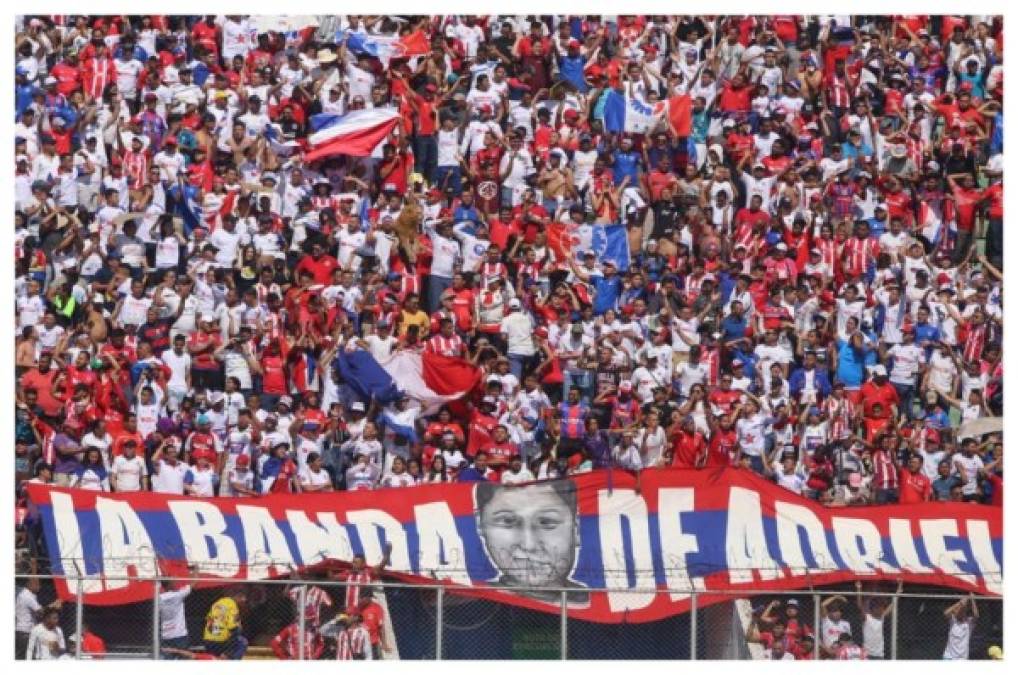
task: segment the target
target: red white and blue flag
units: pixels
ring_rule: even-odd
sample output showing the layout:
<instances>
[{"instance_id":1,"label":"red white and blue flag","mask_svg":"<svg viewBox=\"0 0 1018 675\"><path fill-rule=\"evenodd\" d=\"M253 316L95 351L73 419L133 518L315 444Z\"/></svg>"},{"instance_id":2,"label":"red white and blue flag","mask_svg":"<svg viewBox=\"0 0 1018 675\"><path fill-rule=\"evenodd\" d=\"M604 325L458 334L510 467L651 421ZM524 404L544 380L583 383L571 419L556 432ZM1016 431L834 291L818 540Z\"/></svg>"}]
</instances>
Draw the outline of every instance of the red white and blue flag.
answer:
<instances>
[{"instance_id":1,"label":"red white and blue flag","mask_svg":"<svg viewBox=\"0 0 1018 675\"><path fill-rule=\"evenodd\" d=\"M419 353L408 350L401 350L380 361L375 360L369 351L357 350L350 352L342 352L337 356L336 365L344 382L363 398L383 404L391 403L406 395L421 409L421 414L431 414L446 404L469 394L480 382L481 370L464 359L429 352Z\"/></svg>"},{"instance_id":2,"label":"red white and blue flag","mask_svg":"<svg viewBox=\"0 0 1018 675\"><path fill-rule=\"evenodd\" d=\"M352 156L368 156L389 134L400 120L397 110L375 108L353 111L341 116L331 115L313 116L312 126L318 129L308 138L309 150L304 157L306 163L341 154Z\"/></svg>"},{"instance_id":3,"label":"red white and blue flag","mask_svg":"<svg viewBox=\"0 0 1018 675\"><path fill-rule=\"evenodd\" d=\"M349 33L346 39L347 49L355 53L364 54L378 58L386 68L391 59L425 55L430 52L430 45L426 36L422 31L418 30L404 36L387 36L371 35L364 33Z\"/></svg>"}]
</instances>

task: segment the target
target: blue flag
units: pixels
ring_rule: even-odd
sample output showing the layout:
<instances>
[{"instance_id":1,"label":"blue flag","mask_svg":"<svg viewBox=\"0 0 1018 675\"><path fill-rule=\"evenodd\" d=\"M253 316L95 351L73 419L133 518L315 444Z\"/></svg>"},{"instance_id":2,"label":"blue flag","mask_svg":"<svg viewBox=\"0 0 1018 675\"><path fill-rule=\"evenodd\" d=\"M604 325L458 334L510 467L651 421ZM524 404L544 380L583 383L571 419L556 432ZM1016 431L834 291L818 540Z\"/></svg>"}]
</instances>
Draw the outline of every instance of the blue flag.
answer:
<instances>
[{"instance_id":1,"label":"blue flag","mask_svg":"<svg viewBox=\"0 0 1018 675\"><path fill-rule=\"evenodd\" d=\"M618 133L624 131L625 126L626 108L626 100L624 95L613 90L606 93L603 107L604 123L605 130L611 133Z\"/></svg>"},{"instance_id":2,"label":"blue flag","mask_svg":"<svg viewBox=\"0 0 1018 675\"><path fill-rule=\"evenodd\" d=\"M627 230L623 224L584 224L576 228L572 236L572 253L578 260L582 260L583 255L589 251L594 253L600 262L612 261L620 272L628 271L630 260L630 250Z\"/></svg>"}]
</instances>

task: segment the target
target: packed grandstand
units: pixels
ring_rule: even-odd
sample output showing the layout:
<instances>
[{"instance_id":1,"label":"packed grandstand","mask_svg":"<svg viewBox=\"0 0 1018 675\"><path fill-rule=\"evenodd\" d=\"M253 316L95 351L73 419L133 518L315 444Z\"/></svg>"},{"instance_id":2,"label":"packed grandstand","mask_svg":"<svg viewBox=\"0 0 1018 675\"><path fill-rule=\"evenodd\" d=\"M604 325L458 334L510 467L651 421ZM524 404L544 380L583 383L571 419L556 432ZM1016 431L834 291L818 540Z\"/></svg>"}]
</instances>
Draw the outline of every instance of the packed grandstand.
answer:
<instances>
[{"instance_id":1,"label":"packed grandstand","mask_svg":"<svg viewBox=\"0 0 1018 675\"><path fill-rule=\"evenodd\" d=\"M242 498L478 482L521 485L608 470L636 480L659 468L746 471L826 508L960 501L1002 506L1003 20L993 16L66 16L19 16L15 41L16 479L22 571L50 572L47 541L24 485L40 483L92 491ZM341 571L344 588L288 596L310 608L268 644L280 658L382 658L387 649L382 608L367 589L384 571L389 555ZM765 658L882 658L889 599L860 597L853 627L840 614L856 602L835 594L823 602L820 646L792 600L760 605L740 629ZM191 586L168 581L162 596L164 657L240 658L249 644L238 629L247 596L220 592L190 639L183 607ZM18 658L45 659L75 652L51 583L33 580L17 593ZM968 658L976 601L945 604L946 658ZM100 654L105 625L94 617L76 638ZM317 628L327 619L336 629L326 640Z\"/></svg>"}]
</instances>

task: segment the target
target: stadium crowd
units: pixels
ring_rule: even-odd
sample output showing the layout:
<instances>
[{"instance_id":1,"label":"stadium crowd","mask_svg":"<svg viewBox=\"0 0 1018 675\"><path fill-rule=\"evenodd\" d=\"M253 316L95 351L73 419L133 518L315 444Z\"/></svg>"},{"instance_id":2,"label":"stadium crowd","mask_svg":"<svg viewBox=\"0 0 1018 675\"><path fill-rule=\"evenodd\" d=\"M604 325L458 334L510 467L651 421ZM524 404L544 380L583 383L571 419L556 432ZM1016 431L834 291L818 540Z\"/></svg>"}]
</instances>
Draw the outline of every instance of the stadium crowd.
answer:
<instances>
[{"instance_id":1,"label":"stadium crowd","mask_svg":"<svg viewBox=\"0 0 1018 675\"><path fill-rule=\"evenodd\" d=\"M474 16L452 17L330 16L279 32L262 28L254 16L20 16L15 45L16 499L25 480L106 491L231 496L405 487L435 482L544 480L599 468L636 472L655 467L739 466L831 506L961 500L1002 503L1002 436L985 419L1002 415L1003 22L993 16ZM380 422L385 411L405 419L413 399L386 406L360 399L334 366L337 353L365 349L379 362L400 349L467 359L484 372L480 387L432 416L417 415L412 437ZM305 163L313 117L377 108L397 111L398 125L367 157L335 155ZM614 93L660 110L644 133L607 131L605 104ZM578 231L624 224L629 253L624 261L564 246ZM663 101L689 94L689 134L680 137ZM411 57L364 47L395 36L425 48ZM35 556L45 555L30 522L19 530Z\"/></svg>"}]
</instances>

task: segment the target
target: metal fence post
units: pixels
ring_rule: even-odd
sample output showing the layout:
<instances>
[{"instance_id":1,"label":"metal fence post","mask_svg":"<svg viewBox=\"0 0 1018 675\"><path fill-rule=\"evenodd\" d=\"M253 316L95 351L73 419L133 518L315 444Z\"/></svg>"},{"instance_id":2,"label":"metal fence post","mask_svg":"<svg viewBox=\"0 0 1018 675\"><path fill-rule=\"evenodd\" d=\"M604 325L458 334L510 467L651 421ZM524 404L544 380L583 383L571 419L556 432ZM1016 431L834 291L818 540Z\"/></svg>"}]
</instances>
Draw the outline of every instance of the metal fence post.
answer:
<instances>
[{"instance_id":1,"label":"metal fence post","mask_svg":"<svg viewBox=\"0 0 1018 675\"><path fill-rule=\"evenodd\" d=\"M568 625L567 602L567 591L563 590L560 593L560 656L561 660L568 660Z\"/></svg>"},{"instance_id":2,"label":"metal fence post","mask_svg":"<svg viewBox=\"0 0 1018 675\"><path fill-rule=\"evenodd\" d=\"M690 660L694 661L698 659L697 652L698 645L697 640L698 614L698 597L696 593L692 591L691 596L690 623L691 621L690 636Z\"/></svg>"},{"instance_id":3,"label":"metal fence post","mask_svg":"<svg viewBox=\"0 0 1018 675\"><path fill-rule=\"evenodd\" d=\"M81 660L82 656L83 611L83 586L80 571L76 577L77 582L76 587L75 624L77 638L75 641L75 659Z\"/></svg>"},{"instance_id":4,"label":"metal fence post","mask_svg":"<svg viewBox=\"0 0 1018 675\"><path fill-rule=\"evenodd\" d=\"M299 586L299 598L298 602L299 606L298 623L299 653L296 660L305 660L305 653L306 610L307 584Z\"/></svg>"},{"instance_id":5,"label":"metal fence post","mask_svg":"<svg viewBox=\"0 0 1018 675\"><path fill-rule=\"evenodd\" d=\"M435 660L442 660L443 633L444 613L444 586L437 586L436 609L435 648Z\"/></svg>"},{"instance_id":6,"label":"metal fence post","mask_svg":"<svg viewBox=\"0 0 1018 675\"><path fill-rule=\"evenodd\" d=\"M814 659L817 660L820 658L820 645L822 637L820 630L820 610L821 606L820 597L817 593L813 595L814 605Z\"/></svg>"},{"instance_id":7,"label":"metal fence post","mask_svg":"<svg viewBox=\"0 0 1018 675\"><path fill-rule=\"evenodd\" d=\"M160 590L161 582L158 577L153 579L153 599L152 622L152 644L153 660L160 660L161 619L160 616L161 598L161 594Z\"/></svg>"},{"instance_id":8,"label":"metal fence post","mask_svg":"<svg viewBox=\"0 0 1018 675\"><path fill-rule=\"evenodd\" d=\"M897 660L898 648L898 620L899 598L896 593L892 598L892 615L891 634L890 657L891 660Z\"/></svg>"}]
</instances>

